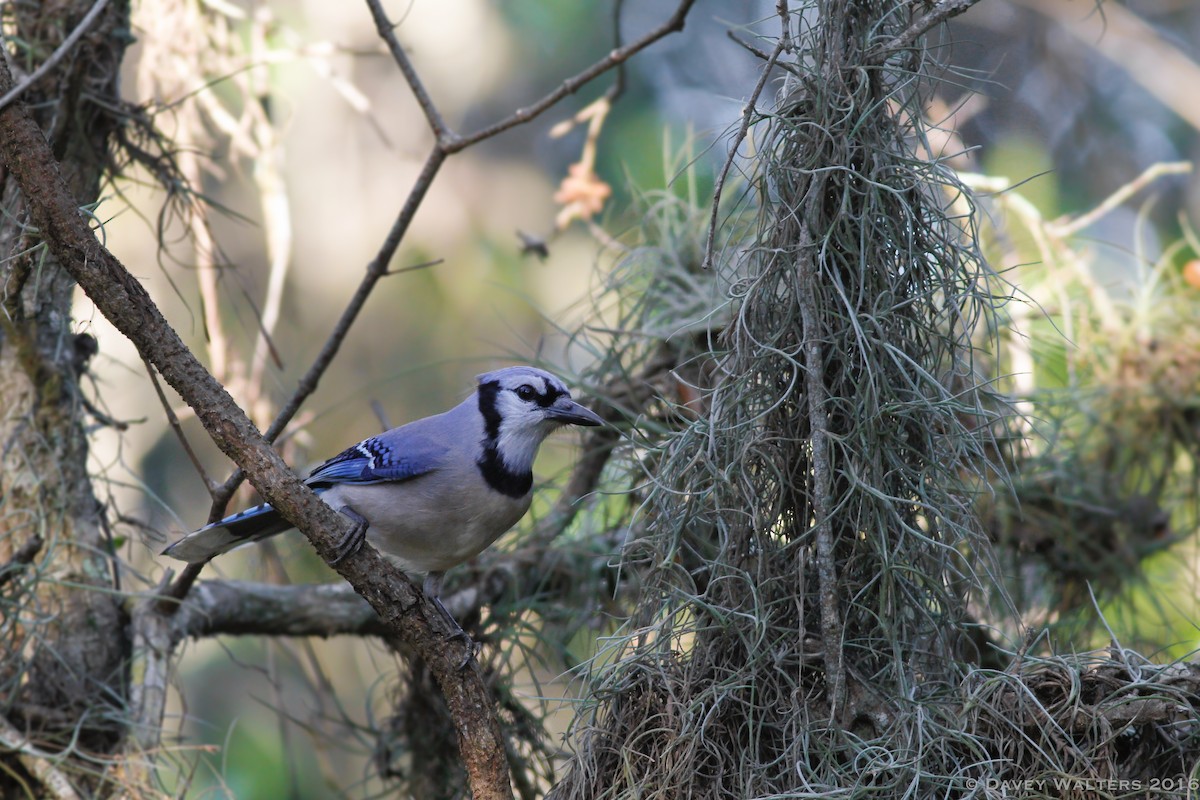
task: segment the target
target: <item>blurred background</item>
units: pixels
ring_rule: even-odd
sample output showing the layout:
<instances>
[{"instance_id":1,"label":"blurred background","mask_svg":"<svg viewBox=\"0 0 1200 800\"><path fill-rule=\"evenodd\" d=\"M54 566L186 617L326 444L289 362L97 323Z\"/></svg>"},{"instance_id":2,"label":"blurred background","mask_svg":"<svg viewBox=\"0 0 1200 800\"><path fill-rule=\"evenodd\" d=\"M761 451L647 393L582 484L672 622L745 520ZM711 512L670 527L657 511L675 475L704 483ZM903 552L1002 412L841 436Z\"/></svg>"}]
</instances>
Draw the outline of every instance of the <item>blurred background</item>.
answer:
<instances>
[{"instance_id":1,"label":"blurred background","mask_svg":"<svg viewBox=\"0 0 1200 800\"><path fill-rule=\"evenodd\" d=\"M947 68L928 105L929 120L943 131L927 147L977 186L986 252L1015 295L1005 329L981 338L1000 385L1024 411L1037 399L1036 439L1015 495L1048 521L1033 527L1003 496L981 511L1007 562L1014 602L1036 623L1069 622L1092 608L1088 585L1122 638L1168 656L1196 649L1195 472L1183 459L1200 420L1200 251L1195 234L1197 180L1190 166L1200 140L1200 7L1190 0L984 0L954 23L936 55ZM145 0L123 85L179 144L184 173L210 204L205 227L137 171L111 189L97 211L109 246L146 286L182 336L261 425L266 426L323 345L414 184L432 140L424 118L374 28L365 3ZM569 377L586 368L590 353L569 343L581 328L603 324L596 298L604 273L623 257L648 195L664 191L704 207L762 62L728 34L752 43L775 3L699 0L683 33L668 37L628 63L620 96L590 141L587 122L563 125L612 87L616 75L605 75L539 118L456 155L440 170L391 267L435 264L384 278L284 442L285 455L300 471L381 428L445 409L469 392L475 374L503 364L544 360ZM332 778L361 774L363 796L379 789L369 765L396 663L380 646L357 640L296 642L226 638L192 644L182 651L176 727L186 753L201 748L190 796L323 797ZM416 0L387 7L429 93L455 131L472 132L534 101L614 47L614 2ZM150 586L168 565L156 551L208 518L208 491L174 434L135 350L81 297L75 317L100 343L93 369L100 404L129 430L98 429L92 458L105 498L124 519L125 551ZM219 560L211 574L250 580L303 582L334 580L299 535ZM561 188L573 165L593 163L598 206L573 218ZM646 0L622 8L619 35L630 40L669 17L673 2ZM167 394L200 461L220 481L230 469L176 397ZM561 663L532 671L522 690L531 704L572 693ZM543 449L538 478L553 480L573 459L571 438L561 435ZM1051 446L1066 430L1087 444L1068 453ZM596 643L572 642L584 658ZM569 721L570 702L551 709Z\"/></svg>"}]
</instances>

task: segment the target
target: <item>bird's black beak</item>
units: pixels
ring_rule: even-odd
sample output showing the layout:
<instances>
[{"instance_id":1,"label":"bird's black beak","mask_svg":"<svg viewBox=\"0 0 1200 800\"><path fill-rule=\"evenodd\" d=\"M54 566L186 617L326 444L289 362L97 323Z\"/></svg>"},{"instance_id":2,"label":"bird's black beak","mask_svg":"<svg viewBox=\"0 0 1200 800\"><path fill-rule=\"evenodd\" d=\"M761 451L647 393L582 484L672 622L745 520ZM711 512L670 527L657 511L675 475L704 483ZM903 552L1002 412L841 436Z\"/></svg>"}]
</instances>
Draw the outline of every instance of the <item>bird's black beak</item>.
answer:
<instances>
[{"instance_id":1,"label":"bird's black beak","mask_svg":"<svg viewBox=\"0 0 1200 800\"><path fill-rule=\"evenodd\" d=\"M585 426L599 426L603 424L603 420L595 413L582 405L567 397L563 396L557 399L545 409L545 417L558 423Z\"/></svg>"}]
</instances>

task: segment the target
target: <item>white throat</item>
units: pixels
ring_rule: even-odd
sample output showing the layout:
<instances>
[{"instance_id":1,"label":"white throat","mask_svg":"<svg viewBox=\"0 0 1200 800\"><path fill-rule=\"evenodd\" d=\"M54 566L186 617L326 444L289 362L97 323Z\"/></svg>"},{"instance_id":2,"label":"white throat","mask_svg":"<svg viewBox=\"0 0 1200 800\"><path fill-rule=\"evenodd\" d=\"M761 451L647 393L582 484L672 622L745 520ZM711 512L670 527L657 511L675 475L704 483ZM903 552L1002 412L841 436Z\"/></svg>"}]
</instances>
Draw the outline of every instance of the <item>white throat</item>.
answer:
<instances>
[{"instance_id":1,"label":"white throat","mask_svg":"<svg viewBox=\"0 0 1200 800\"><path fill-rule=\"evenodd\" d=\"M521 474L531 471L539 447L549 433L548 426L542 425L531 427L514 425L510 422L502 421L499 427L499 433L496 443L496 451L507 469L514 473Z\"/></svg>"}]
</instances>

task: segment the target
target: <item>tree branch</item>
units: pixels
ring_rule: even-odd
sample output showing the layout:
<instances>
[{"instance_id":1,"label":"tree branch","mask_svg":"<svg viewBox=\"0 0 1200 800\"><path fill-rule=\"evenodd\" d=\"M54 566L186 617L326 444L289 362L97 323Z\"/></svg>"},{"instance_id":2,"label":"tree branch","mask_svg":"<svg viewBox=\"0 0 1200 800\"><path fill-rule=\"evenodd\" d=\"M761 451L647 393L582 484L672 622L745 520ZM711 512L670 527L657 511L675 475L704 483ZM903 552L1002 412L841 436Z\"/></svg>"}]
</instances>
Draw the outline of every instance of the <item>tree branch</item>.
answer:
<instances>
[{"instance_id":1,"label":"tree branch","mask_svg":"<svg viewBox=\"0 0 1200 800\"><path fill-rule=\"evenodd\" d=\"M45 138L22 104L17 103L0 110L0 154L25 197L33 222L51 251L110 322L133 343L193 410L216 445L243 469L258 492L306 535L327 562L335 555L337 542L349 524L296 478L219 383L206 371L169 325L142 286L98 240L77 208ZM461 659L444 645L451 633L440 616L422 601L418 591L371 547L365 547L335 567L374 608L389 627L427 662L440 685L458 728L459 742L477 800L511 796L501 734L477 663L460 670ZM13 80L6 64L0 64L0 91L9 91Z\"/></svg>"},{"instance_id":2,"label":"tree branch","mask_svg":"<svg viewBox=\"0 0 1200 800\"><path fill-rule=\"evenodd\" d=\"M563 81L559 87L531 105L519 109L507 117L475 132L456 138L455 147L449 152L456 152L478 142L530 121L601 74L624 62L637 53L669 34L683 30L687 15L696 0L682 0L674 13L666 22L627 45L614 49L605 57L579 73Z\"/></svg>"},{"instance_id":3,"label":"tree branch","mask_svg":"<svg viewBox=\"0 0 1200 800\"><path fill-rule=\"evenodd\" d=\"M183 639L219 635L319 636L324 638L336 635L385 636L391 633L368 603L347 583L279 585L234 581L209 580L197 584L172 619L171 636L175 643Z\"/></svg>"},{"instance_id":4,"label":"tree branch","mask_svg":"<svg viewBox=\"0 0 1200 800\"><path fill-rule=\"evenodd\" d=\"M741 125L730 146L728 154L719 173L714 187L710 219L702 262L702 268L709 270L712 266L713 254L721 197L728 174L737 155L738 149L747 136L757 109L756 104L779 57L789 45L790 38L786 34L788 27L788 12L785 3L781 0L778 12L782 16L784 32L767 58L758 80L743 110Z\"/></svg>"},{"instance_id":5,"label":"tree branch","mask_svg":"<svg viewBox=\"0 0 1200 800\"><path fill-rule=\"evenodd\" d=\"M803 367L812 456L812 505L815 522L817 567L819 586L819 607L826 687L831 719L838 720L844 709L846 685L842 650L844 637L835 547L835 535L831 522L835 504L832 492L833 470L827 405L828 389L824 380L826 372L823 327L820 323L820 310L815 301L817 283L820 278L814 254L813 240L807 223L801 223L798 241L804 251L798 266L802 290L799 294L803 334Z\"/></svg>"},{"instance_id":6,"label":"tree branch","mask_svg":"<svg viewBox=\"0 0 1200 800\"><path fill-rule=\"evenodd\" d=\"M440 113L395 33L395 27L388 18L380 0L366 0L378 33L387 45L411 90L426 117L427 121L441 148L445 149L457 143L458 136L449 127Z\"/></svg>"},{"instance_id":7,"label":"tree branch","mask_svg":"<svg viewBox=\"0 0 1200 800\"><path fill-rule=\"evenodd\" d=\"M933 8L915 20L902 32L877 48L869 60L881 62L894 53L912 46L916 40L933 28L955 16L963 13L980 1L978 0L941 0Z\"/></svg>"},{"instance_id":8,"label":"tree branch","mask_svg":"<svg viewBox=\"0 0 1200 800\"><path fill-rule=\"evenodd\" d=\"M8 105L53 69L75 45L95 22L108 4L108 0L97 0L80 22L55 50L35 71L27 76L17 85L7 90L0 99L0 110ZM0 53L0 58L8 60L7 49Z\"/></svg>"},{"instance_id":9,"label":"tree branch","mask_svg":"<svg viewBox=\"0 0 1200 800\"><path fill-rule=\"evenodd\" d=\"M607 56L574 76L567 79L555 90L534 103L491 125L467 136L460 136L446 124L394 32L394 28L378 0L366 0L381 37L387 44L427 119L435 138L435 144L393 225L318 356L298 384L293 394L264 434L265 441L272 442L279 436L303 403L315 390L322 375L332 361L378 280L388 274L387 268L442 164L448 156L486 139L530 121L596 77L628 60L632 56L669 34L683 29L687 15L696 0L682 0L672 16L662 25L629 44L615 49ZM213 494L214 502L227 501L246 477L239 468Z\"/></svg>"}]
</instances>

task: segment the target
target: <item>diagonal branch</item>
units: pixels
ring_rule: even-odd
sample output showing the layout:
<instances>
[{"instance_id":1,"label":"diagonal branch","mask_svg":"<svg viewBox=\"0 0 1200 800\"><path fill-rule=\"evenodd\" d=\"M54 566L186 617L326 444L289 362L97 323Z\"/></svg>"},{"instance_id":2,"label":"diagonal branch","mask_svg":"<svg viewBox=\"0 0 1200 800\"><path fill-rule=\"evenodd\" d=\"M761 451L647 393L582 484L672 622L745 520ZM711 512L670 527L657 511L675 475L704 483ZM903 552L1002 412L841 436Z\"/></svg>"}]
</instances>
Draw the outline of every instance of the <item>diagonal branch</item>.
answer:
<instances>
[{"instance_id":1,"label":"diagonal branch","mask_svg":"<svg viewBox=\"0 0 1200 800\"><path fill-rule=\"evenodd\" d=\"M362 279L315 360L298 383L292 395L264 434L264 439L270 443L280 435L308 397L315 391L322 376L332 362L378 281L389 274L388 267L431 185L446 157L446 153L439 147L435 147L429 155L392 227L374 258L368 264ZM245 478L244 472L238 468L214 495L214 499L227 501Z\"/></svg>"},{"instance_id":2,"label":"diagonal branch","mask_svg":"<svg viewBox=\"0 0 1200 800\"><path fill-rule=\"evenodd\" d=\"M788 44L788 36L781 36L772 52L767 57L758 80L743 110L741 125L730 145L728 154L718 175L713 191L711 213L702 262L702 268L711 270L714 254L714 242L718 225L720 202L729 172L737 155L738 149L747 136L757 111L757 104L776 63ZM788 26L788 18L786 6L782 12L785 33Z\"/></svg>"},{"instance_id":3,"label":"diagonal branch","mask_svg":"<svg viewBox=\"0 0 1200 800\"><path fill-rule=\"evenodd\" d=\"M664 23L633 42L614 49L604 58L564 81L558 88L534 103L485 128L466 136L457 135L445 122L394 33L394 28L377 0L366 0L380 34L384 38L424 113L435 136L435 143L393 225L319 354L298 384L292 395L263 436L267 442L274 441L283 431L305 401L316 389L319 381L337 353L379 279L389 274L387 269L435 177L447 157L477 143L532 120L593 79L624 62L663 37L683 29L686 18L695 0L682 0L671 17ZM227 502L246 476L239 468L213 494L214 504ZM176 594L181 597L186 593L186 587L177 587Z\"/></svg>"},{"instance_id":4,"label":"diagonal branch","mask_svg":"<svg viewBox=\"0 0 1200 800\"><path fill-rule=\"evenodd\" d=\"M208 373L169 325L144 288L98 240L79 211L44 136L22 103L0 109L0 156L25 197L32 220L52 253L111 323L130 340L193 410L216 445L243 469L256 489L307 536L324 560L330 561L349 524L297 479L220 384ZM461 657L444 645L450 633L438 613L422 602L416 589L371 547L366 547L337 565L336 570L371 604L387 626L422 656L436 677L456 725L461 751L477 800L511 797L502 737L477 663L460 670ZM7 92L14 84L6 63L0 63L0 91Z\"/></svg>"},{"instance_id":5,"label":"diagonal branch","mask_svg":"<svg viewBox=\"0 0 1200 800\"><path fill-rule=\"evenodd\" d=\"M871 61L883 61L892 54L910 47L924 34L953 17L963 13L980 1L978 0L939 0L935 6L912 22L906 29L875 50Z\"/></svg>"},{"instance_id":6,"label":"diagonal branch","mask_svg":"<svg viewBox=\"0 0 1200 800\"><path fill-rule=\"evenodd\" d=\"M108 0L97 0L80 22L55 50L35 71L23 79L21 83L8 89L0 99L0 109L11 103L30 87L51 71L70 51L78 42L98 18L108 4ZM7 49L0 53L0 58L7 59Z\"/></svg>"},{"instance_id":7,"label":"diagonal branch","mask_svg":"<svg viewBox=\"0 0 1200 800\"><path fill-rule=\"evenodd\" d=\"M669 34L683 30L687 15L696 0L681 0L673 15L661 25L631 43L613 50L605 57L577 74L563 81L556 89L532 104L517 110L509 116L473 133L462 136L456 140L455 147L449 152L456 152L495 135L533 120L542 113L598 76L623 63L637 53Z\"/></svg>"},{"instance_id":8,"label":"diagonal branch","mask_svg":"<svg viewBox=\"0 0 1200 800\"><path fill-rule=\"evenodd\" d=\"M380 0L366 0L378 33L387 45L427 120L440 146L448 147L458 139L457 135L451 130L432 99L412 63L395 33L395 25L389 20Z\"/></svg>"}]
</instances>

